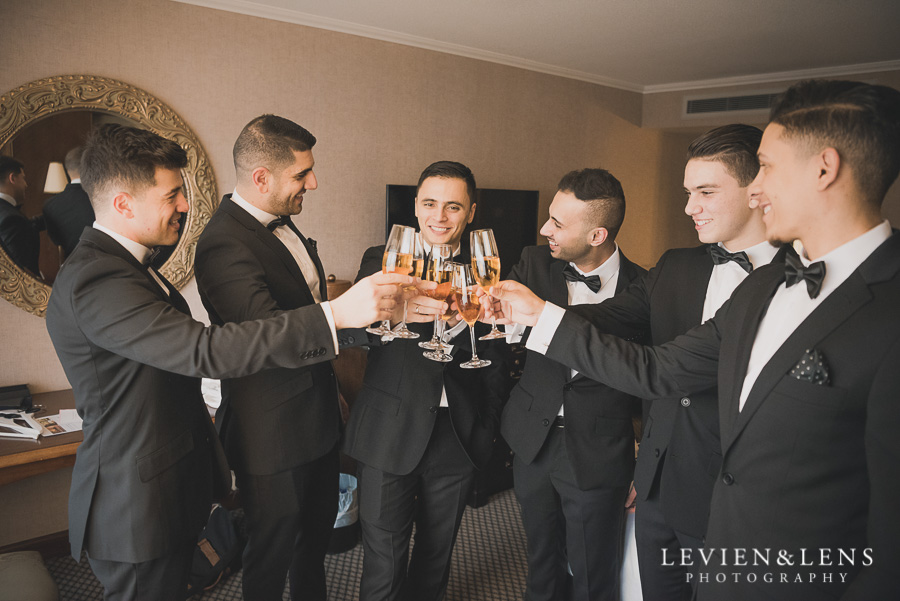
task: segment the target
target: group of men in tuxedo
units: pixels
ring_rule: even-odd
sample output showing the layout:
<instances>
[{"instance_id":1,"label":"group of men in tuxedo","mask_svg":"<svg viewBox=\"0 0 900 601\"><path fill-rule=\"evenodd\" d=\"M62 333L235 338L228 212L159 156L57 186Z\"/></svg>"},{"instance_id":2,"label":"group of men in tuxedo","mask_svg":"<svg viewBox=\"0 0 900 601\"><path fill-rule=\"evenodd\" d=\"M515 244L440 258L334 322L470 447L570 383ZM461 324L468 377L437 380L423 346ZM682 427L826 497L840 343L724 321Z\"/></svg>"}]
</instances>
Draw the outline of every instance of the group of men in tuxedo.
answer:
<instances>
[{"instance_id":1,"label":"group of men in tuxedo","mask_svg":"<svg viewBox=\"0 0 900 601\"><path fill-rule=\"evenodd\" d=\"M714 147L714 131L692 144L685 176L688 207L702 242L719 242L714 248L668 251L653 270L619 296L597 305L567 308L511 280L494 287L490 312L498 321L531 325L527 349L614 388L652 400L638 458L636 523L642 585L646 599L684 599L694 593L699 600L754 600L887 599L900 596L894 569L900 562L900 523L894 505L900 490L900 412L897 405L900 377L900 239L880 213L884 197L900 171L900 91L856 82L814 80L793 85L777 101L758 147L758 174L705 151ZM736 182L754 215L743 223L729 212L746 207L724 202ZM649 325L653 347L625 339L632 330ZM767 241L784 247L777 251L759 238L760 217ZM736 128L726 137L750 137ZM796 240L802 248L799 255L789 244Z\"/></svg>"},{"instance_id":2,"label":"group of men in tuxedo","mask_svg":"<svg viewBox=\"0 0 900 601\"><path fill-rule=\"evenodd\" d=\"M47 325L84 419L85 440L78 454L70 497L70 538L76 559L84 549L109 599L176 598L185 587L191 554L214 493L230 488L227 464L233 469L246 513L249 539L244 555L244 598L280 599L288 575L292 598L325 599L324 555L337 508L338 448L357 459L364 562L360 599L441 600L446 590L451 555L467 497L500 429L514 451L515 488L527 537L527 600L618 599L624 509L636 499L636 534L645 599L892 598L898 522L890 507L898 488L895 395L900 390L897 239L880 216L880 201L900 170L900 92L851 82L809 82L791 88L776 107L766 133L742 124L713 129L690 144L685 172L686 210L704 246L668 251L649 273L627 260L614 241L625 215L625 192L605 169L575 170L561 179L542 232L550 244L528 249L486 305L499 322L523 325L528 355L522 378L510 394L504 342L484 342L478 349L494 362L478 371L459 368L471 351L453 340L466 325L452 317L444 337L454 361L430 362L414 342L374 340L360 328L380 319L407 320L424 337L448 303L396 284L413 284L408 276L380 274L383 245L365 251L355 286L328 302L316 242L303 236L293 222L307 191L316 189L312 134L287 119L265 114L246 125L234 146L236 189L224 199L197 243L196 274L200 295L213 326L196 323L178 292L144 261L152 247L177 241L178 219L187 208L181 189L182 149L150 132L105 125L86 144L81 175L97 216L61 271L49 304ZM441 161L426 168L418 182L415 208L425 245L450 244L456 261L468 262L463 234L475 211L475 176L461 163ZM338 387L330 361L343 346L369 345L365 382L342 434ZM213 428L199 394L199 376L223 378L223 399ZM766 571L733 555L727 570L702 563L703 551L721 550L723 555L774 551ZM816 569L777 563L779 551L798 559L802 548L828 551ZM643 438L635 472L632 417L643 398ZM770 242L801 241L805 258ZM839 569L837 555L857 550L856 563Z\"/></svg>"}]
</instances>

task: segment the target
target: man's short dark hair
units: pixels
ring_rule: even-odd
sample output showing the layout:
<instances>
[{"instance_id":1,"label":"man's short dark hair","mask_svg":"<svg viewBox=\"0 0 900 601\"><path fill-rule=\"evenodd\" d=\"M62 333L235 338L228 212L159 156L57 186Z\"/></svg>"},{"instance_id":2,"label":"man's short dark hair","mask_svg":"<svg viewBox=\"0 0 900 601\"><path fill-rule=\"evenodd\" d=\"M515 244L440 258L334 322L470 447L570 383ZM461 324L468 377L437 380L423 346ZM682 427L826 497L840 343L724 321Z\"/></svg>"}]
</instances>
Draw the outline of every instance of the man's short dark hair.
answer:
<instances>
[{"instance_id":1,"label":"man's short dark hair","mask_svg":"<svg viewBox=\"0 0 900 601\"><path fill-rule=\"evenodd\" d=\"M18 160L10 156L0 155L0 181L5 182L9 175L13 174L17 175L22 172L24 168L24 164Z\"/></svg>"},{"instance_id":2,"label":"man's short dark hair","mask_svg":"<svg viewBox=\"0 0 900 601\"><path fill-rule=\"evenodd\" d=\"M102 213L106 208L106 195L117 186L132 194L136 194L154 185L156 168L179 170L187 167L187 153L176 142L166 139L151 131L114 124L106 124L94 130L85 142L81 165L82 183L91 200L95 213Z\"/></svg>"},{"instance_id":3,"label":"man's short dark hair","mask_svg":"<svg viewBox=\"0 0 900 601\"><path fill-rule=\"evenodd\" d=\"M465 182L470 206L475 202L476 188L476 182L473 173L468 167L461 163L453 161L437 161L426 167L421 174L417 184L417 198L418 196L418 191L425 180L430 177L436 177L452 179L460 179Z\"/></svg>"},{"instance_id":4,"label":"man's short dark hair","mask_svg":"<svg viewBox=\"0 0 900 601\"><path fill-rule=\"evenodd\" d=\"M66 153L64 160L65 169L71 178L73 178L73 174L78 174L80 177L81 169L81 163L84 147L82 146L77 146Z\"/></svg>"},{"instance_id":5,"label":"man's short dark hair","mask_svg":"<svg viewBox=\"0 0 900 601\"><path fill-rule=\"evenodd\" d=\"M620 182L605 169L588 168L569 172L561 179L558 185L558 191L566 193L571 193L578 199L588 203L588 211L586 225L588 229L603 227L608 231L608 237L610 241L614 240L624 220L626 204L624 192Z\"/></svg>"},{"instance_id":6,"label":"man's short dark hair","mask_svg":"<svg viewBox=\"0 0 900 601\"><path fill-rule=\"evenodd\" d=\"M273 173L281 171L294 162L294 153L309 151L316 143L316 138L307 130L289 119L270 114L264 114L250 121L242 130L233 147L233 158L236 173L239 179L246 176L258 167L263 166Z\"/></svg>"},{"instance_id":7,"label":"man's short dark hair","mask_svg":"<svg viewBox=\"0 0 900 601\"><path fill-rule=\"evenodd\" d=\"M880 207L886 193L900 172L900 91L885 86L849 81L807 80L794 85L784 92L771 110L770 121L784 128L783 138L799 140L811 154L830 146L837 151L843 163L851 167L859 190L867 201Z\"/></svg>"},{"instance_id":8,"label":"man's short dark hair","mask_svg":"<svg viewBox=\"0 0 900 601\"><path fill-rule=\"evenodd\" d=\"M731 124L712 129L695 139L689 146L686 160L699 159L720 162L724 165L727 171L738 183L742 187L747 187L755 178L759 169L759 163L757 155L763 131L751 125L737 124Z\"/></svg>"}]
</instances>

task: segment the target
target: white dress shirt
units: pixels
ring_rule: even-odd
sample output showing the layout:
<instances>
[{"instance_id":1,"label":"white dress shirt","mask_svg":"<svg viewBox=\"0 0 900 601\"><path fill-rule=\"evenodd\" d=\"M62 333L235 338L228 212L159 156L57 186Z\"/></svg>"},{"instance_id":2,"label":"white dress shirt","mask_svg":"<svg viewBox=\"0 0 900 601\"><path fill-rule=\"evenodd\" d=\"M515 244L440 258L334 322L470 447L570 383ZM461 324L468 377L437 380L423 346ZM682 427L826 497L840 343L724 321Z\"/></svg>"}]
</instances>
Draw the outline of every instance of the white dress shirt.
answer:
<instances>
[{"instance_id":1,"label":"white dress shirt","mask_svg":"<svg viewBox=\"0 0 900 601\"><path fill-rule=\"evenodd\" d=\"M749 274L739 265L733 261L729 261L720 265L714 265L708 285L702 315L702 323L711 318L732 294L735 289ZM745 252L754 269L771 262L779 249L767 242L763 242L749 248L736 251L732 251L721 243L717 244L727 252Z\"/></svg>"},{"instance_id":2,"label":"white dress shirt","mask_svg":"<svg viewBox=\"0 0 900 601\"><path fill-rule=\"evenodd\" d=\"M321 298L319 277L315 264L306 249L302 241L290 227L277 227L273 233L285 246L294 258L304 277L315 301L322 309L331 332L336 356L339 353L339 349L333 313L329 302ZM237 205L265 226L279 217L269 213L251 204L241 197L235 189L232 194L232 201Z\"/></svg>"},{"instance_id":3,"label":"white dress shirt","mask_svg":"<svg viewBox=\"0 0 900 601\"><path fill-rule=\"evenodd\" d=\"M0 192L0 199L4 200L5 201L14 207L18 206L18 204L15 198L10 195L6 194L7 193Z\"/></svg>"},{"instance_id":4,"label":"white dress shirt","mask_svg":"<svg viewBox=\"0 0 900 601\"><path fill-rule=\"evenodd\" d=\"M783 282L777 290L761 322L754 340L747 371L740 394L739 409L742 410L752 388L762 370L776 352L804 320L837 288L849 277L870 254L891 236L891 225L885 221L854 239L833 250L817 260L825 263L826 271L819 294L814 300L810 298L805 283L801 282L789 288ZM802 255L801 262L807 267L812 262Z\"/></svg>"}]
</instances>

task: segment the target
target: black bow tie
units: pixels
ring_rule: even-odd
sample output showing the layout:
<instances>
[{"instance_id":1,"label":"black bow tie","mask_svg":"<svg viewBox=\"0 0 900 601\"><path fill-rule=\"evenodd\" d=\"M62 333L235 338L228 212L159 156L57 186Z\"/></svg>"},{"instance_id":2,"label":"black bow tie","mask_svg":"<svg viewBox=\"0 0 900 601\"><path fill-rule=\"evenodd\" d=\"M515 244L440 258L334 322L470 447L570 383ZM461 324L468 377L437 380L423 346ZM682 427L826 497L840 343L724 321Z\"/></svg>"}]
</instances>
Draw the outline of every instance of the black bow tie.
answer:
<instances>
[{"instance_id":1,"label":"black bow tie","mask_svg":"<svg viewBox=\"0 0 900 601\"><path fill-rule=\"evenodd\" d=\"M826 267L823 261L814 262L805 268L798 255L794 252L788 252L785 257L785 276L786 286L790 287L800 282L805 280L809 297L812 299L816 298L819 294L826 271Z\"/></svg>"},{"instance_id":2,"label":"black bow tie","mask_svg":"<svg viewBox=\"0 0 900 601\"><path fill-rule=\"evenodd\" d=\"M162 251L162 247L154 247L149 254L146 259L144 263L144 267L147 268L156 267L155 264Z\"/></svg>"},{"instance_id":3,"label":"black bow tie","mask_svg":"<svg viewBox=\"0 0 900 601\"><path fill-rule=\"evenodd\" d=\"M601 289L602 283L600 277L596 275L586 276L578 272L571 264L567 264L563 271L564 276L567 281L584 283L593 293L597 293Z\"/></svg>"},{"instance_id":4,"label":"black bow tie","mask_svg":"<svg viewBox=\"0 0 900 601\"><path fill-rule=\"evenodd\" d=\"M714 265L721 265L733 261L748 273L752 273L753 267L746 253L742 251L735 253L731 253L726 250L717 244L710 244L707 248L710 255L713 261Z\"/></svg>"},{"instance_id":5,"label":"black bow tie","mask_svg":"<svg viewBox=\"0 0 900 601\"><path fill-rule=\"evenodd\" d=\"M266 227L270 231L274 232L275 229L282 226L289 226L291 222L290 216L286 215L282 215L269 223Z\"/></svg>"}]
</instances>

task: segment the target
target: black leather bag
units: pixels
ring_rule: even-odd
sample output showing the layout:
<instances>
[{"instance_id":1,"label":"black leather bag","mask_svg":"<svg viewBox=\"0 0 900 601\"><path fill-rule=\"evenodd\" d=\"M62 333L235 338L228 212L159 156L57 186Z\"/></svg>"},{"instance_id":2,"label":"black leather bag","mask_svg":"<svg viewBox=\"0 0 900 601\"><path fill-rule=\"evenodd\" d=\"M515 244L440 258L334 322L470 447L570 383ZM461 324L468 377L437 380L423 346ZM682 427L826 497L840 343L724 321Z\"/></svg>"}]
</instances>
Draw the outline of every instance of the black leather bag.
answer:
<instances>
[{"instance_id":1,"label":"black leather bag","mask_svg":"<svg viewBox=\"0 0 900 601\"><path fill-rule=\"evenodd\" d=\"M241 568L242 553L246 542L240 535L230 512L220 505L213 505L207 525L201 533L194 554L188 587L184 599L197 595L216 586Z\"/></svg>"}]
</instances>

